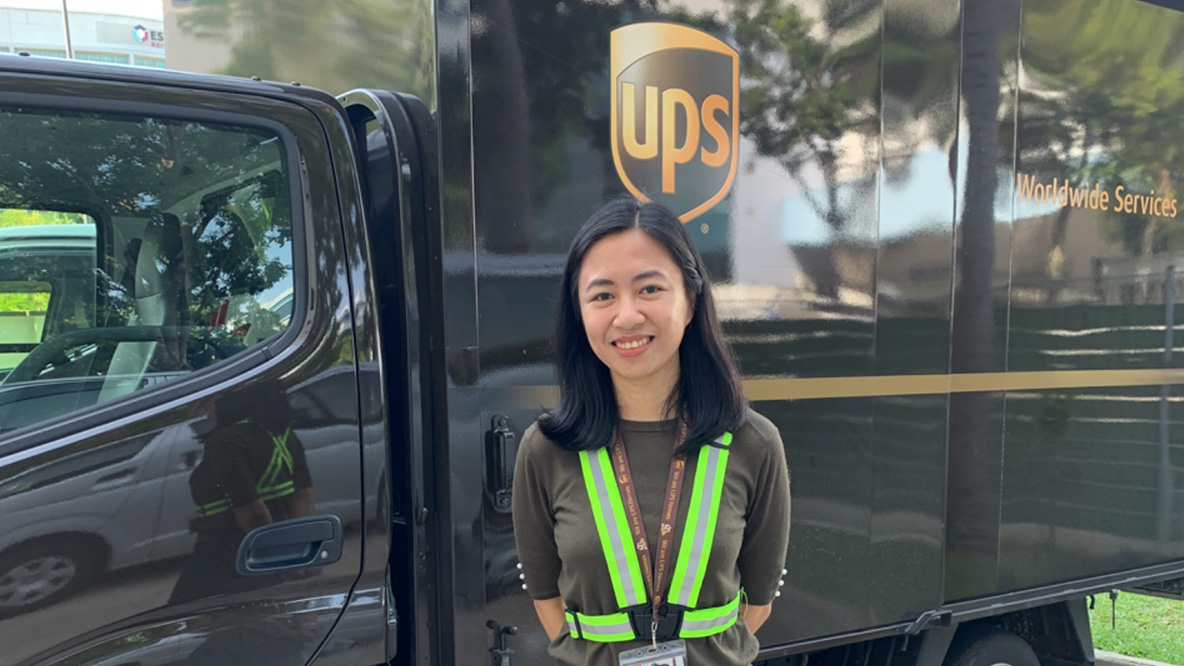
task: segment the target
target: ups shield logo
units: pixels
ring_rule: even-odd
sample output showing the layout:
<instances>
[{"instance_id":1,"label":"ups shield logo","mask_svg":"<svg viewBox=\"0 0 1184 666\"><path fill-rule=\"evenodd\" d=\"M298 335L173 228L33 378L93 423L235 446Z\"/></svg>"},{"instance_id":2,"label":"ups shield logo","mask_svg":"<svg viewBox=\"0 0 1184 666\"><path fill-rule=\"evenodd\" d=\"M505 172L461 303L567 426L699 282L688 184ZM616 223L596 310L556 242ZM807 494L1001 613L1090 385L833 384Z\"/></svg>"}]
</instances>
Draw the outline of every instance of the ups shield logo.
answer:
<instances>
[{"instance_id":1,"label":"ups shield logo","mask_svg":"<svg viewBox=\"0 0 1184 666\"><path fill-rule=\"evenodd\" d=\"M665 23L640 23L621 27L611 32L611 145L617 171L628 191L642 200L660 202L670 207L684 223L709 210L729 193L736 173L739 130L739 56L729 45L707 34L685 26Z\"/></svg>"}]
</instances>

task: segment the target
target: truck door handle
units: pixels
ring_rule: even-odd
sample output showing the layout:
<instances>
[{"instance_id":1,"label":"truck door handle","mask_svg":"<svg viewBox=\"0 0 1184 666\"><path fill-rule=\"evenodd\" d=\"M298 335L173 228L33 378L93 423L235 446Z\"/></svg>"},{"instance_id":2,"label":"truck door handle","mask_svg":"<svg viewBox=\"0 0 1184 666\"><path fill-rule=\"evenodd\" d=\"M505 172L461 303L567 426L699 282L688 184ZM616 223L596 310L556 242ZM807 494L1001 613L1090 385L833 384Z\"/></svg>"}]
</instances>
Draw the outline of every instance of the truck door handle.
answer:
<instances>
[{"instance_id":1,"label":"truck door handle","mask_svg":"<svg viewBox=\"0 0 1184 666\"><path fill-rule=\"evenodd\" d=\"M336 562L342 555L342 529L340 519L334 515L318 515L287 520L256 528L246 535L239 547L236 559L236 571L241 575L256 575L311 566L320 566Z\"/></svg>"},{"instance_id":2,"label":"truck door handle","mask_svg":"<svg viewBox=\"0 0 1184 666\"><path fill-rule=\"evenodd\" d=\"M518 448L516 436L510 427L508 417L501 415L493 416L490 430L486 432L486 443L485 460L487 473L486 490L491 497L495 509L501 512L510 511L514 467Z\"/></svg>"}]
</instances>

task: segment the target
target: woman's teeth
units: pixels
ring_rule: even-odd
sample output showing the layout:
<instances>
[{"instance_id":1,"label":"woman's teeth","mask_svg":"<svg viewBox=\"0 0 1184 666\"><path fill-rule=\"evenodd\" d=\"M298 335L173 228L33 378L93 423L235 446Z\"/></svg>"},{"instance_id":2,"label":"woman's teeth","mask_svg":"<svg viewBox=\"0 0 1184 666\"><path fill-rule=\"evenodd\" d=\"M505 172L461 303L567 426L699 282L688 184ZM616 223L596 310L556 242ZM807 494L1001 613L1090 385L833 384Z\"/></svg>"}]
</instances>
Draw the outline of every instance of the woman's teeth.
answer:
<instances>
[{"instance_id":1,"label":"woman's teeth","mask_svg":"<svg viewBox=\"0 0 1184 666\"><path fill-rule=\"evenodd\" d=\"M642 339L630 342L625 342L617 343L617 347L626 350L636 349L649 343L652 339L650 336Z\"/></svg>"}]
</instances>

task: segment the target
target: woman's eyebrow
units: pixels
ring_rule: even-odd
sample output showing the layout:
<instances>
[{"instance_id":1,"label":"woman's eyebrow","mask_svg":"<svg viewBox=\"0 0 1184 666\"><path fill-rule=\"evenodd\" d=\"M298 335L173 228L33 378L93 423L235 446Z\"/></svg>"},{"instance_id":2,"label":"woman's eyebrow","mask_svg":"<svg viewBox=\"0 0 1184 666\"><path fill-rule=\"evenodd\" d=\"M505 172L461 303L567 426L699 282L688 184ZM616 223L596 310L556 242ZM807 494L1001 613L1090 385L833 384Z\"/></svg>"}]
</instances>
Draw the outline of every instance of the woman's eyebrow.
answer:
<instances>
[{"instance_id":1,"label":"woman's eyebrow","mask_svg":"<svg viewBox=\"0 0 1184 666\"><path fill-rule=\"evenodd\" d=\"M585 285L585 289L588 289L601 286L612 286L615 284L612 279L604 278L596 278L591 280Z\"/></svg>"},{"instance_id":2,"label":"woman's eyebrow","mask_svg":"<svg viewBox=\"0 0 1184 666\"><path fill-rule=\"evenodd\" d=\"M657 269L651 269L638 274L633 278L633 282L637 282L652 278L666 278L666 274L662 271ZM585 285L585 289L589 289L601 286L614 286L615 282L608 278L594 278Z\"/></svg>"},{"instance_id":3,"label":"woman's eyebrow","mask_svg":"<svg viewBox=\"0 0 1184 666\"><path fill-rule=\"evenodd\" d=\"M662 278L666 277L665 273L657 269L651 269L638 274L634 277L633 281L636 282L657 277Z\"/></svg>"}]
</instances>

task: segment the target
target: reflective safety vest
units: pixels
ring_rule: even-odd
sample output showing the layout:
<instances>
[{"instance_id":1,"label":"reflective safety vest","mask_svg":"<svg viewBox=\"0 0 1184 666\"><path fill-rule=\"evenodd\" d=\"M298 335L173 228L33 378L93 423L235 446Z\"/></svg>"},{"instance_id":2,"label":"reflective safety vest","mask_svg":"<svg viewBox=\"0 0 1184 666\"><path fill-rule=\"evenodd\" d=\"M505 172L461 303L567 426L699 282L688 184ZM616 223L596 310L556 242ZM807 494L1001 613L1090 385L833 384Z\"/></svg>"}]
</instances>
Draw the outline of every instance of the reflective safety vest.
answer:
<instances>
[{"instance_id":1,"label":"reflective safety vest","mask_svg":"<svg viewBox=\"0 0 1184 666\"><path fill-rule=\"evenodd\" d=\"M273 442L272 454L268 465L256 484L255 489L259 500L270 501L294 494L295 488L293 475L294 461L288 446L288 441L291 429L278 436L270 435ZM227 497L197 506L197 515L202 518L224 513L231 509L231 500ZM249 423L249 421L243 421L239 423Z\"/></svg>"},{"instance_id":2,"label":"reflective safety vest","mask_svg":"<svg viewBox=\"0 0 1184 666\"><path fill-rule=\"evenodd\" d=\"M619 612L602 615L591 615L568 610L566 615L571 637L600 642L648 640L652 624L645 584L608 448L604 447L594 451L581 451L579 455L584 479L600 541L608 567ZM700 449L691 498L666 601L667 615L659 621L659 640L678 638L699 638L722 633L734 624L739 614L740 594L723 606L698 608L699 597L714 538L732 437L730 432Z\"/></svg>"}]
</instances>

